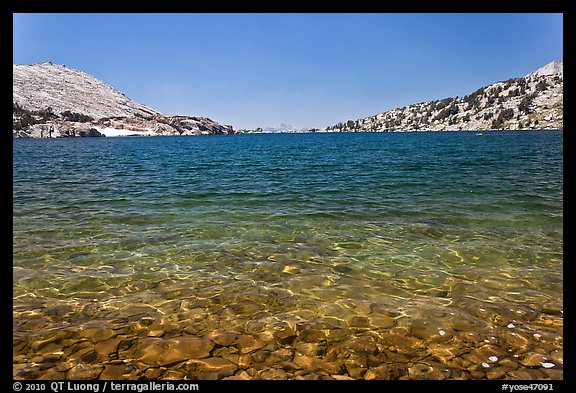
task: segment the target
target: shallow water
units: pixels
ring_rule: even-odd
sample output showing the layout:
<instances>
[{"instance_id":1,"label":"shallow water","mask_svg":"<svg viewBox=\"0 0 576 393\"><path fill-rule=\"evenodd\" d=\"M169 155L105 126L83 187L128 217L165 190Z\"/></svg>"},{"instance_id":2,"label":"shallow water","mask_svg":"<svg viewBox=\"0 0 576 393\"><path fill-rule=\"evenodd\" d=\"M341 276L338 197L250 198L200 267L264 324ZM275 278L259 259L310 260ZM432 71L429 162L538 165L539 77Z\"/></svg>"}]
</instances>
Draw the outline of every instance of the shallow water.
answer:
<instances>
[{"instance_id":1,"label":"shallow water","mask_svg":"<svg viewBox=\"0 0 576 393\"><path fill-rule=\"evenodd\" d=\"M358 379L562 379L563 322L563 132L473 132L245 135L226 136L13 140L13 210L14 378L87 379L220 379L224 378L283 379L353 378Z\"/></svg>"}]
</instances>

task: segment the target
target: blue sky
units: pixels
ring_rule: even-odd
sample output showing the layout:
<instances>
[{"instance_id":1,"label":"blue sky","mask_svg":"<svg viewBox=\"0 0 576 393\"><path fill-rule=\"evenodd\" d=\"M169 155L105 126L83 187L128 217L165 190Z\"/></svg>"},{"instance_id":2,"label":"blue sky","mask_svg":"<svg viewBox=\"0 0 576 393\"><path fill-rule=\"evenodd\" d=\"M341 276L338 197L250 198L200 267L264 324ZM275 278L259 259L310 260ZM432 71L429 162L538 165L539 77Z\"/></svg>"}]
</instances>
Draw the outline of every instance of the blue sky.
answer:
<instances>
[{"instance_id":1,"label":"blue sky","mask_svg":"<svg viewBox=\"0 0 576 393\"><path fill-rule=\"evenodd\" d=\"M13 14L13 64L30 64L48 61L82 70L110 84L134 100L148 105L164 113L206 116L237 129L273 126L282 122L298 127L321 128L338 122L372 115L416 102L466 95L483 86L506 79L523 76L553 60L563 60L563 15L530 13L482 14L374 14L347 13L276 14Z\"/></svg>"}]
</instances>

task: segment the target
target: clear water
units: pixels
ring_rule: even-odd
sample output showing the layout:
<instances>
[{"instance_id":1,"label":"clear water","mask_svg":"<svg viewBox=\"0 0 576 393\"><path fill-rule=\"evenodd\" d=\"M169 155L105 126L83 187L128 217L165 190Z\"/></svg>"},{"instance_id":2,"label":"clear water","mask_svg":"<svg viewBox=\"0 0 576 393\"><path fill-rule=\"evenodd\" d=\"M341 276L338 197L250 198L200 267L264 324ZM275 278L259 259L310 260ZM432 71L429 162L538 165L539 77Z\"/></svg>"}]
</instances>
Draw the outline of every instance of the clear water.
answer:
<instances>
[{"instance_id":1,"label":"clear water","mask_svg":"<svg viewBox=\"0 0 576 393\"><path fill-rule=\"evenodd\" d=\"M199 336L215 329L249 333L249 324L260 321L267 328L281 321L290 325L331 320L358 335L373 333L412 336L430 347L430 339L413 325L424 319L449 335L451 341L441 341L455 353L465 345L477 348L495 337L503 340L512 332L526 339L518 346L499 344L512 356L561 350L563 286L563 133L553 131L506 131L477 134L473 132L242 135L226 136L13 140L13 279L15 358L21 364L37 356L31 343L64 326L73 331L92 320L108 324L144 305L173 324L196 325ZM49 313L59 305L69 306L72 314ZM460 336L472 332L479 336L473 345ZM203 319L197 322L189 314L201 308ZM369 318L362 330L354 317Z\"/></svg>"}]
</instances>

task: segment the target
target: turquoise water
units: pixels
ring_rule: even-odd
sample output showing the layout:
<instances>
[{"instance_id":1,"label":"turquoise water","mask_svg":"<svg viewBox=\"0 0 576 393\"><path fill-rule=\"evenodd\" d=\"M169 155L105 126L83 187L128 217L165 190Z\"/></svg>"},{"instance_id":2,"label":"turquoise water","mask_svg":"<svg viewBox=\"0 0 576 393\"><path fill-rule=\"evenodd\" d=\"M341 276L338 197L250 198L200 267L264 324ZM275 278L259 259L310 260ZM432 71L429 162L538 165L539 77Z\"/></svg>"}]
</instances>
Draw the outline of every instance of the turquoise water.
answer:
<instances>
[{"instance_id":1,"label":"turquoise water","mask_svg":"<svg viewBox=\"0 0 576 393\"><path fill-rule=\"evenodd\" d=\"M251 334L266 343L273 325L332 321L340 329L350 329L351 335L390 334L412 338L430 347L432 338L417 325L423 320L445 332L441 341L453 354L471 347L461 335L472 332L478 335L474 348L495 336L513 361L533 353L549 356L562 350L563 252L563 133L554 131L464 132L241 135L193 137L98 138L13 140L13 276L15 364L28 364L37 353L33 343L65 325L73 333L96 320L109 327L117 318L129 317L137 305L149 307L148 313L160 313L158 322L181 326L163 337L183 335L182 330L194 324L199 337L215 329ZM557 360L553 368L538 369L533 378L561 378L562 363ZM523 339L521 345L501 344L512 331ZM474 369L434 360L439 363L482 378ZM250 332L249 324L260 321L265 328ZM200 308L204 318L197 321L190 315ZM65 305L70 313L49 313ZM522 364L509 372L523 370Z\"/></svg>"}]
</instances>

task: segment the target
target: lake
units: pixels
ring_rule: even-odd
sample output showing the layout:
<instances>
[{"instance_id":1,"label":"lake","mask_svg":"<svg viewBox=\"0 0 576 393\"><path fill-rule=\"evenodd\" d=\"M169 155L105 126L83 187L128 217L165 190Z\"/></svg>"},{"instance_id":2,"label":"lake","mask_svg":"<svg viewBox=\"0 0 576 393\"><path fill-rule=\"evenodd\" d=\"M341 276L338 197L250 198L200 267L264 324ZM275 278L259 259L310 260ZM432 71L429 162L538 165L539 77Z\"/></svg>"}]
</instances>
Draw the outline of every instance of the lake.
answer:
<instances>
[{"instance_id":1,"label":"lake","mask_svg":"<svg viewBox=\"0 0 576 393\"><path fill-rule=\"evenodd\" d=\"M260 134L186 137L139 137L13 140L13 374L16 379L378 379L563 379L563 133L559 131L486 131L479 135L475 132Z\"/></svg>"}]
</instances>

